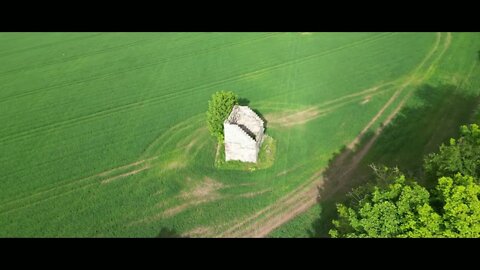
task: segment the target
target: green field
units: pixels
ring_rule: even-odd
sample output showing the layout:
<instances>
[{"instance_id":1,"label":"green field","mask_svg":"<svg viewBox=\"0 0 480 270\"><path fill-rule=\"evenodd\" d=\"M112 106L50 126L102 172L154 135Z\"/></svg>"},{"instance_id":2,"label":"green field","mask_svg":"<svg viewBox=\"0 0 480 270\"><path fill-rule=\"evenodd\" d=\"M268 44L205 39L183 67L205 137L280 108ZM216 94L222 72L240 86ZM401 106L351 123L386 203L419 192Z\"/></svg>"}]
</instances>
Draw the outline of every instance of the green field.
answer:
<instances>
[{"instance_id":1,"label":"green field","mask_svg":"<svg viewBox=\"0 0 480 270\"><path fill-rule=\"evenodd\" d=\"M262 236L280 220L307 201L307 186L316 181L333 156L365 130L374 131L405 100L405 106L419 110L398 114L418 116L410 121L426 130L407 148L398 146L412 141L414 129L385 128L384 134L362 163L379 158L408 165L409 150L429 151L451 133L443 129L471 117L471 112L478 104L478 99L465 97L479 93L479 65L480 35L476 33L110 33L0 33L0 232L0 236L149 237L172 235L217 237ZM267 120L266 133L275 140L275 157L272 167L251 171L219 169L215 167L216 141L207 133L205 114L209 97L218 90L234 91ZM290 221L294 229L278 228L273 236L303 236L315 215L310 212L300 222ZM462 104L462 99L470 102L455 114L446 109ZM404 148L398 161L388 156ZM422 110L431 99L434 109ZM405 117L399 117L392 122L397 127ZM392 146L383 142L394 137ZM428 123L426 116L435 119Z\"/></svg>"}]
</instances>

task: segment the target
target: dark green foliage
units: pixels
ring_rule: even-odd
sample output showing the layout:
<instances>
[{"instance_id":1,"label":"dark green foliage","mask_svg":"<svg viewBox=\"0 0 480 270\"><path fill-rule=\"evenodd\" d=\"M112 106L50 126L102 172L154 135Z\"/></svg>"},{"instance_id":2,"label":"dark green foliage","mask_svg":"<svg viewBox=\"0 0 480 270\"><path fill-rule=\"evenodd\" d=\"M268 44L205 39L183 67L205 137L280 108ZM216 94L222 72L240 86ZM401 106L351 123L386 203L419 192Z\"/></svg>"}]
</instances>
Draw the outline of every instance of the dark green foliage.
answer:
<instances>
[{"instance_id":1,"label":"dark green foliage","mask_svg":"<svg viewBox=\"0 0 480 270\"><path fill-rule=\"evenodd\" d=\"M331 237L480 237L480 185L476 184L471 176L464 176L458 174L453 177L444 177L440 178L434 192L436 200L440 202L440 208L437 212L432 205L429 191L412 181L407 181L403 175L399 177L385 189L375 188L371 193L364 196L357 206L348 207L342 204L337 205L339 219L333 221L335 228L330 231Z\"/></svg>"},{"instance_id":2,"label":"dark green foliage","mask_svg":"<svg viewBox=\"0 0 480 270\"><path fill-rule=\"evenodd\" d=\"M478 180L480 175L480 131L479 126L475 124L471 124L470 126L461 126L460 131L460 137L458 140L450 139L449 145L441 144L439 153L435 153L431 154L426 157L424 166L427 177L431 180L444 176L448 176L453 177L458 172L464 175L469 175Z\"/></svg>"},{"instance_id":3,"label":"dark green foliage","mask_svg":"<svg viewBox=\"0 0 480 270\"><path fill-rule=\"evenodd\" d=\"M449 237L480 237L480 203L479 199L480 193L480 185L476 184L472 176L464 176L458 174L453 177L443 177L439 179L437 187L438 200L442 203L442 223L443 227L442 236Z\"/></svg>"},{"instance_id":4,"label":"dark green foliage","mask_svg":"<svg viewBox=\"0 0 480 270\"><path fill-rule=\"evenodd\" d=\"M339 215L339 219L332 222L336 228L330 231L331 237L430 237L439 231L440 217L434 211L429 204L429 193L427 190L411 180L407 180L403 175L396 179L384 189L375 187L371 193L365 195L359 202L357 206L349 207L338 203L337 208Z\"/></svg>"},{"instance_id":5,"label":"dark green foliage","mask_svg":"<svg viewBox=\"0 0 480 270\"><path fill-rule=\"evenodd\" d=\"M476 123L469 126L461 126L461 137L457 140L451 138L449 146L441 145L439 154L431 154L426 158L425 169L430 177L437 177L438 181L436 187L430 191L419 185L413 180L407 180L398 169L379 168L373 167L375 174L375 181L370 184L364 185L350 193L350 200L345 204L337 204L338 219L333 221L334 229L330 230L330 236L335 237L480 237L480 186L478 180L480 131Z\"/></svg>"},{"instance_id":6,"label":"dark green foliage","mask_svg":"<svg viewBox=\"0 0 480 270\"><path fill-rule=\"evenodd\" d=\"M223 141L223 123L230 113L234 105L238 104L238 96L234 93L230 91L219 91L212 95L211 99L208 104L207 119L208 128L212 136L216 137L218 141Z\"/></svg>"}]
</instances>

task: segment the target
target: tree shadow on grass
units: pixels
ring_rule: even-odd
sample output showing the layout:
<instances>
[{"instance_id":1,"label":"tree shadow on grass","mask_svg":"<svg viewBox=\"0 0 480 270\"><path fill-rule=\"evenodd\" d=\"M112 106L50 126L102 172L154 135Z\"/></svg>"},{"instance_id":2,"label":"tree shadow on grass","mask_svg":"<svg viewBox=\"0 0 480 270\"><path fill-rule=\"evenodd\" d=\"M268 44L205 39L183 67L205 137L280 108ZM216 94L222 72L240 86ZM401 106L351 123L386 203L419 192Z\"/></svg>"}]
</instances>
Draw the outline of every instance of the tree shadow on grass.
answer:
<instances>
[{"instance_id":1,"label":"tree shadow on grass","mask_svg":"<svg viewBox=\"0 0 480 270\"><path fill-rule=\"evenodd\" d=\"M419 102L414 106L404 107L390 124L377 136L371 131L366 134L354 151L345 147L331 159L328 166L323 175L324 181L318 192L318 201L321 205L322 212L320 217L313 222L310 236L315 237L328 237L328 232L332 227L331 221L337 217L336 203L347 203L355 200L354 196L347 196L352 189L366 183L370 183L374 179L372 169L368 166L372 164L385 165L391 167L397 167L408 177L414 177L422 186L433 187L435 181L424 181L423 160L426 154L437 151L441 143L447 142L449 138L458 136L459 126L472 122L474 113L480 102L479 96L470 95L453 85L446 85L434 86L426 84L421 86L416 90L415 97Z\"/></svg>"},{"instance_id":2,"label":"tree shadow on grass","mask_svg":"<svg viewBox=\"0 0 480 270\"><path fill-rule=\"evenodd\" d=\"M167 228L162 228L159 233L156 237L157 238L186 238L186 237L179 234L178 234L176 230Z\"/></svg>"},{"instance_id":3,"label":"tree shadow on grass","mask_svg":"<svg viewBox=\"0 0 480 270\"><path fill-rule=\"evenodd\" d=\"M250 102L250 100L246 98L239 98L238 101L238 105L243 106L248 106Z\"/></svg>"},{"instance_id":4,"label":"tree shadow on grass","mask_svg":"<svg viewBox=\"0 0 480 270\"><path fill-rule=\"evenodd\" d=\"M317 197L317 201L321 206L322 211L318 219L315 220L312 225L312 229L309 233L309 237L328 237L328 232L331 228L331 220L337 218L336 204L343 201L345 196L354 184L351 178L351 176L355 174L358 167L352 167L352 164L358 163L359 167L361 162L358 158L364 146L368 145L374 139L375 133L372 131L367 131L360 140L357 147L353 150L348 148L345 146L330 159L328 163L329 164L322 175L323 177L323 182L321 187L317 187L318 196ZM363 176L352 179L356 181L363 180L367 176Z\"/></svg>"}]
</instances>

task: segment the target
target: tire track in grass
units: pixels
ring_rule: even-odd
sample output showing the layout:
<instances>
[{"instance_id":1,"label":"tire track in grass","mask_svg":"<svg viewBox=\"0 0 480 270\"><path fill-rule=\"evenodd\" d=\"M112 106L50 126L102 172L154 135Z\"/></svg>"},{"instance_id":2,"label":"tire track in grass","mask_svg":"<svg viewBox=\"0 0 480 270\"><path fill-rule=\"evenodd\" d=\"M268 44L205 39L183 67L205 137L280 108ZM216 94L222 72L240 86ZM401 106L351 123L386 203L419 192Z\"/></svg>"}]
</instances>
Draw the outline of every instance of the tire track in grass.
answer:
<instances>
[{"instance_id":1,"label":"tire track in grass","mask_svg":"<svg viewBox=\"0 0 480 270\"><path fill-rule=\"evenodd\" d=\"M272 189L268 188L257 191L253 191L236 194L221 194L220 191L233 187L235 187L230 185L224 186L223 185L212 190L196 196L191 196L183 192L178 195L174 198L164 199L153 207L156 208L161 208L161 211L155 211L149 215L132 221L127 224L128 227L144 224L152 223L164 219L170 218L192 208L193 207L221 200L245 198L249 198L263 195L272 191ZM172 204L176 198L181 200L181 202L176 204Z\"/></svg>"},{"instance_id":2,"label":"tire track in grass","mask_svg":"<svg viewBox=\"0 0 480 270\"><path fill-rule=\"evenodd\" d=\"M109 53L116 50L128 48L133 47L139 44L144 45L147 43L158 41L161 40L158 38L149 39L139 40L131 43L114 46L94 51L68 57L60 61L56 60L39 64L24 67L12 70L5 71L0 73L0 78L5 74L13 72L24 71L28 71L39 68L47 66L65 63L88 57L105 53ZM186 37L182 39L189 39L189 37ZM178 40L182 40L181 36Z\"/></svg>"},{"instance_id":3,"label":"tire track in grass","mask_svg":"<svg viewBox=\"0 0 480 270\"><path fill-rule=\"evenodd\" d=\"M36 49L41 48L49 47L53 45L57 45L63 43L67 43L73 41L83 40L101 35L103 35L106 33L98 33L88 36L86 36L78 37L66 40L63 40L56 42L45 44L34 46L26 48L19 49L14 51L7 52L2 54L0 54L0 58L1 58L19 53Z\"/></svg>"},{"instance_id":4,"label":"tire track in grass","mask_svg":"<svg viewBox=\"0 0 480 270\"><path fill-rule=\"evenodd\" d=\"M82 189L86 186L90 186L94 184L106 184L111 182L114 180L127 177L152 168L156 163L151 163L162 155L158 155L128 164L116 167L100 173L75 180L62 180L60 186L57 182L54 186L44 190L37 191L36 193L19 198L14 199L6 202L2 202L0 206L0 215L19 209L35 205L37 203L28 204L23 207L11 208L6 211L1 212L3 208L7 208L13 205L36 199L37 197L48 196L56 192L60 189L73 188L72 191ZM72 192L67 191L65 192L56 194L50 197L58 197ZM40 199L40 201L46 200L45 197L44 199ZM127 168L127 172L123 171Z\"/></svg>"},{"instance_id":5,"label":"tire track in grass","mask_svg":"<svg viewBox=\"0 0 480 270\"><path fill-rule=\"evenodd\" d=\"M1 203L0 208L0 215L9 213L29 207L34 206L41 202L43 202L69 194L76 190L80 190L94 185L107 184L115 180L131 176L146 170L150 169L155 165L151 163L162 155L157 155L152 157L142 159L125 165L119 166L113 168L97 174L75 180L64 180L60 183L55 183L55 186L39 191L33 194ZM168 130L174 130L186 123L191 123L191 119L198 118L198 114L172 127ZM18 207L11 208L12 205L23 203L29 200L33 200L39 198L37 201ZM193 145L189 144L184 146L187 151L183 154L188 156ZM73 189L62 192L56 192L60 189L71 188ZM164 145L162 145L158 152L163 152ZM200 147L203 147L208 141L204 141ZM198 154L199 149L197 149L194 154L194 155ZM2 211L5 207L10 209ZM42 198L42 196L47 196L46 198ZM127 172L123 171L128 168ZM175 149L171 151L177 151Z\"/></svg>"},{"instance_id":6,"label":"tire track in grass","mask_svg":"<svg viewBox=\"0 0 480 270\"><path fill-rule=\"evenodd\" d=\"M234 197L229 195L212 194L213 196L206 198L183 198L183 192L174 197L164 198L160 198L160 202L155 203L152 207L144 210L145 213L150 209L150 213L139 218L138 215L131 215L127 217L123 217L124 223L129 227L141 224L154 222L160 219L174 216L194 206L227 198ZM177 146L177 148L183 148L186 149L179 154L185 158L194 157L208 144L208 140L203 140L196 138L190 143L185 145L185 142L180 144L183 146ZM179 204L175 204L175 200L180 197L184 199ZM233 186L220 184L222 189L230 188ZM247 196L261 195L259 194L242 194L240 195ZM142 179L136 185L142 185L142 181L146 181L148 179ZM165 190L154 192L154 195L163 193ZM251 185L251 183L240 184L237 186L244 186ZM206 135L206 128L201 128L204 133L202 137ZM167 161L167 168L172 162ZM187 181L191 181L190 177L187 177ZM212 178L206 177L204 179L210 179ZM160 212L158 208L162 208ZM195 132L196 135L199 132ZM163 174L163 171L159 172ZM174 158L174 163L176 162ZM193 142L194 148L192 145Z\"/></svg>"},{"instance_id":7,"label":"tire track in grass","mask_svg":"<svg viewBox=\"0 0 480 270\"><path fill-rule=\"evenodd\" d=\"M43 92L50 91L55 89L94 81L98 80L102 80L106 79L134 71L152 67L163 63L167 63L171 61L175 61L181 59L187 58L191 56L195 56L207 54L213 52L227 48L247 44L272 37L282 33L274 33L272 34L266 35L255 39L245 40L241 42L231 43L230 44L213 47L177 56L169 57L165 58L161 58L161 60L143 65L114 72L110 72L98 75L91 76L87 78L50 86L43 87L4 97L0 101L0 103L8 101L14 98L18 98L35 94L39 92Z\"/></svg>"},{"instance_id":8,"label":"tire track in grass","mask_svg":"<svg viewBox=\"0 0 480 270\"><path fill-rule=\"evenodd\" d=\"M59 197L67 195L74 192L78 192L79 191L90 187L94 185L98 185L98 183L94 182L93 183L89 183L78 188L70 190L67 191L59 194L55 194L51 196L43 198L40 199L31 203L8 209L0 212L0 216L3 215L11 213L16 212L23 209L32 207L45 202L50 201Z\"/></svg>"},{"instance_id":9,"label":"tire track in grass","mask_svg":"<svg viewBox=\"0 0 480 270\"><path fill-rule=\"evenodd\" d=\"M187 91L186 94L192 93L192 90L202 89L215 86L219 83L241 80L246 77L264 74L266 72L286 66L303 62L319 56L329 55L330 54L346 48L353 47L377 40L395 34L393 33L384 33L357 41L344 45L307 56L300 58L287 61L250 72L232 76L228 78L214 82L192 87L188 87L170 94L162 95L151 98L154 99L160 99ZM148 67L153 64L147 64L147 65L108 74L104 74L90 78L74 81L76 82L69 82L65 84L43 87L42 89L49 88L57 88L66 87L99 79L105 79L112 75L116 76L123 73L127 73L141 68ZM10 97L4 97L0 102L1 103L9 100ZM154 64L156 65L164 62L159 62ZM141 102L145 102L148 100L140 101Z\"/></svg>"},{"instance_id":10,"label":"tire track in grass","mask_svg":"<svg viewBox=\"0 0 480 270\"><path fill-rule=\"evenodd\" d=\"M369 94L373 94L379 92L383 92L389 89L382 88L389 85L393 87L399 80L393 80L388 82L376 85L352 94L350 94L329 100L321 103L315 106L322 107L330 104L339 102L345 100L343 99L348 99L361 96L362 98ZM278 111L278 106L286 107L292 105L292 103L274 102L259 102L257 107L264 109L269 109L274 108L273 112ZM296 109L288 109L285 111L293 111Z\"/></svg>"},{"instance_id":11,"label":"tire track in grass","mask_svg":"<svg viewBox=\"0 0 480 270\"><path fill-rule=\"evenodd\" d=\"M233 236L242 237L261 237L265 236L271 231L300 213L306 210L316 202L318 193L317 189L322 187L324 182L322 176L323 170L319 170L311 179L314 179L313 184L310 179L293 191L280 199L275 203L261 210L224 232L216 235L220 237L229 237ZM381 133L384 127L389 124L391 120L395 117L413 93L412 89L402 100L392 113L388 117L384 122L384 124L377 129L373 138L358 152L355 155L353 164L346 169L347 173L354 169L376 140ZM417 74L423 66L433 55L437 49L442 34L438 33L436 41L433 47L407 80L400 88L405 89L409 83L413 82ZM444 48L448 48L449 41L444 43ZM262 219L258 218L263 215L266 216ZM314 188L307 188L310 184ZM387 105L393 103L387 101ZM338 185L337 190L342 186ZM268 214L269 211L274 214ZM440 58L442 54L436 58ZM421 78L425 79L425 75ZM357 140L358 136L353 140ZM287 209L288 211L282 210ZM363 134L358 135L363 136Z\"/></svg>"},{"instance_id":12,"label":"tire track in grass","mask_svg":"<svg viewBox=\"0 0 480 270\"><path fill-rule=\"evenodd\" d=\"M398 97L402 93L406 86L408 86L414 80L414 76L413 76L405 82L392 96L387 102L381 109L371 120L364 128L356 138L356 139L351 142L347 147L347 148L352 150L358 144L360 140L371 127L381 116L384 112ZM434 46L427 55L417 67L414 71L415 75L428 60L438 48L439 44L440 44L441 34L437 32L437 38Z\"/></svg>"},{"instance_id":13,"label":"tire track in grass","mask_svg":"<svg viewBox=\"0 0 480 270\"><path fill-rule=\"evenodd\" d=\"M272 227L276 228L277 227L290 219L290 214L294 216L308 209L316 203L316 196L318 184L315 182L308 186L303 191L301 196L296 196L282 208L277 208L261 217L268 222L259 227L254 226L249 228L247 231L238 231L228 237L262 237L266 235L270 232ZM269 232L265 232L265 228L269 228L266 230ZM284 213L288 213L289 215L285 215Z\"/></svg>"},{"instance_id":14,"label":"tire track in grass","mask_svg":"<svg viewBox=\"0 0 480 270\"><path fill-rule=\"evenodd\" d=\"M303 110L290 110L282 111L278 113L274 113L266 114L265 117L268 121L269 125L276 128L289 128L297 125L304 124L308 122L316 119L320 117L325 116L334 111L345 106L363 99L367 97L371 98L377 95L382 94L385 92L391 91L392 88L386 88L381 91L377 90L376 92L370 92L361 96L350 97L350 100L346 99L342 97L337 99L332 102L328 102L329 106L315 105L307 108Z\"/></svg>"},{"instance_id":15,"label":"tire track in grass","mask_svg":"<svg viewBox=\"0 0 480 270\"><path fill-rule=\"evenodd\" d=\"M173 126L168 130L153 140L145 149L141 156L147 156L153 154L152 151L156 152L160 151L155 149L159 143L160 144L160 149L164 149L165 146L173 139L175 135L180 133L180 132L188 129L200 122L203 118L203 114L198 114L191 117ZM169 137L166 140L165 137Z\"/></svg>"},{"instance_id":16,"label":"tire track in grass","mask_svg":"<svg viewBox=\"0 0 480 270\"><path fill-rule=\"evenodd\" d=\"M142 166L146 163L155 160L160 156L156 156L148 159L144 159L128 164L112 168L97 174L92 175L74 180L64 180L60 182L55 183L53 187L49 187L45 189L38 190L34 193L30 195L18 198L15 198L5 202L1 202L0 209L9 205L22 202L28 200L53 192L59 189L65 188L83 183L90 180L98 181L98 178L102 178L109 177L117 172L122 171L126 169L132 168L135 170L137 166Z\"/></svg>"},{"instance_id":17,"label":"tire track in grass","mask_svg":"<svg viewBox=\"0 0 480 270\"><path fill-rule=\"evenodd\" d=\"M148 39L144 40L139 40L131 43L120 45L110 47L91 52L86 53L68 57L60 60L53 60L46 62L37 63L32 65L18 68L1 72L0 73L0 78L11 73L18 72L22 72L29 71L54 65L67 63L87 57L89 57L105 53L109 53L116 50L128 48L138 45L144 45L149 42L156 41L156 39Z\"/></svg>"},{"instance_id":18,"label":"tire track in grass","mask_svg":"<svg viewBox=\"0 0 480 270\"><path fill-rule=\"evenodd\" d=\"M365 43L377 40L386 36L385 34L379 36L381 37L376 36L355 42L348 45L342 46L329 50L298 59L288 61L265 68L256 71L238 75L225 79L199 86L190 87L173 93L150 98L146 100L135 102L109 109L107 109L91 114L73 118L27 130L7 135L0 139L0 143L16 141L20 139L24 139L34 135L40 132L46 132L59 129L65 126L75 125L78 122L84 122L102 116L106 116L148 104L155 104L159 102L162 102L187 95L196 90L212 88L228 82L238 81L243 79L247 75L253 74L258 75L258 72L265 73L280 68L287 67L291 65L314 59L314 57L322 56L348 48L354 47Z\"/></svg>"},{"instance_id":19,"label":"tire track in grass","mask_svg":"<svg viewBox=\"0 0 480 270\"><path fill-rule=\"evenodd\" d=\"M479 61L475 61L472 65L467 74L463 79L463 80L458 83L453 91L450 95L453 95L457 93L459 89L463 88L469 80L476 66L478 65ZM430 147L429 147L433 142L436 134L442 133L441 128L443 128L439 125L433 125L432 129L431 127L432 133L431 131L432 134L425 145L425 148L429 148L434 149ZM443 113L442 117L442 121L448 121L448 119L447 119L450 115L448 111L447 111Z\"/></svg>"},{"instance_id":20,"label":"tire track in grass","mask_svg":"<svg viewBox=\"0 0 480 270\"><path fill-rule=\"evenodd\" d=\"M260 216L281 204L284 204L289 201L293 197L310 184L312 184L306 181L297 187L282 197L276 202L264 208L250 216L242 220L225 231L220 233L215 237L229 237L233 233L237 232L237 231L242 229L242 226L249 223L253 221ZM321 176L321 172L318 172L313 175L316 176Z\"/></svg>"},{"instance_id":21,"label":"tire track in grass","mask_svg":"<svg viewBox=\"0 0 480 270\"><path fill-rule=\"evenodd\" d=\"M128 172L115 175L105 175L101 178L98 174L92 176L79 179L73 182L68 183L60 186L53 187L47 190L36 193L20 199L3 204L0 207L0 215L2 215L20 210L34 206L40 203L55 199L86 188L95 186L97 187L103 184L107 184L113 181L118 179L123 178L134 175L143 171L150 169L153 166L148 164L141 167ZM60 189L65 189L70 187L72 188L68 190L58 191ZM23 204L15 207L10 206L16 204ZM24 202L30 200L36 200L29 203ZM118 170L114 172L119 173ZM37 200L36 197L40 197Z\"/></svg>"},{"instance_id":22,"label":"tire track in grass","mask_svg":"<svg viewBox=\"0 0 480 270\"><path fill-rule=\"evenodd\" d=\"M65 183L70 184L77 181L81 181L87 178L99 177L103 177L128 168L143 164L145 162L154 160L160 157L160 155L155 155L155 153L149 153L149 147L140 155L140 160L127 164L115 167L99 173L86 177L75 180L65 180L58 182L53 185L56 187L61 187ZM160 136L158 137L148 146L150 146L156 142L161 142L165 136L171 135L174 131L173 136L181 130L185 128L191 128L191 126L188 126L181 128L180 127L186 124L190 124L195 122L199 120L194 120L202 115L196 115L171 127L165 132ZM157 152L163 152L163 144ZM42 190L37 190L37 192L42 192ZM0 203L9 203L10 201L5 202ZM52 188L47 188L48 191Z\"/></svg>"},{"instance_id":23,"label":"tire track in grass","mask_svg":"<svg viewBox=\"0 0 480 270\"><path fill-rule=\"evenodd\" d=\"M351 150L356 146L363 137L368 130L370 129L373 124L377 122L379 118L383 115L386 109L390 107L390 106L398 97L402 92L405 87L412 81L408 79L408 82L404 84L399 88L396 90L392 96L387 102L380 110L370 121L364 128L360 133L351 143L347 145L347 148Z\"/></svg>"},{"instance_id":24,"label":"tire track in grass","mask_svg":"<svg viewBox=\"0 0 480 270\"><path fill-rule=\"evenodd\" d=\"M438 63L442 57L449 47L451 43L452 37L451 33L449 32L447 35L444 46L438 58L437 57L429 67L424 76L423 79L424 80L430 77L433 73ZM420 82L422 81L420 80L419 80Z\"/></svg>"},{"instance_id":25,"label":"tire track in grass","mask_svg":"<svg viewBox=\"0 0 480 270\"><path fill-rule=\"evenodd\" d=\"M142 168L131 171L123 174L117 175L113 177L105 179L101 181L101 184L106 184L118 179L128 177L126 176L131 176L136 174L140 172L151 168L151 166L147 165L143 167Z\"/></svg>"}]
</instances>

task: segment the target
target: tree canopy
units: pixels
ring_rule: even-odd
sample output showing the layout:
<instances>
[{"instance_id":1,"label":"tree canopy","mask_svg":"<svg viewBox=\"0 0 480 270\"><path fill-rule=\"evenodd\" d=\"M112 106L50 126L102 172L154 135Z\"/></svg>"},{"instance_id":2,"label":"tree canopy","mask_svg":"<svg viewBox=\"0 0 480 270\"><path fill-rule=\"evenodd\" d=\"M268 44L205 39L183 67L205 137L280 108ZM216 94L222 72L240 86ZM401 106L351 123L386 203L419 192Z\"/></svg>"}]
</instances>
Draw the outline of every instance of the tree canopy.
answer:
<instances>
[{"instance_id":1,"label":"tree canopy","mask_svg":"<svg viewBox=\"0 0 480 270\"><path fill-rule=\"evenodd\" d=\"M412 180L407 180L403 175L395 179L393 183L382 189L375 187L373 191L362 198L357 205L349 207L342 204L337 205L339 218L333 221L335 228L330 231L331 237L480 237L480 185L476 184L471 176L465 176L458 174L453 177L440 177L433 196L429 191Z\"/></svg>"},{"instance_id":2,"label":"tree canopy","mask_svg":"<svg viewBox=\"0 0 480 270\"><path fill-rule=\"evenodd\" d=\"M371 193L367 193L356 205L349 207L342 204L337 205L339 219L332 222L336 228L330 231L331 236L336 237L413 237L418 236L429 237L439 231L440 217L429 204L430 195L428 191L411 180L407 180L403 175L396 178L393 183L382 189L376 186Z\"/></svg>"},{"instance_id":3,"label":"tree canopy","mask_svg":"<svg viewBox=\"0 0 480 270\"><path fill-rule=\"evenodd\" d=\"M213 94L209 102L208 101L207 122L208 128L212 136L216 137L218 141L223 141L223 123L226 119L230 113L234 105L238 104L238 96L231 91L220 91Z\"/></svg>"},{"instance_id":4,"label":"tree canopy","mask_svg":"<svg viewBox=\"0 0 480 270\"><path fill-rule=\"evenodd\" d=\"M442 205L442 236L451 237L480 237L480 203L479 199L480 191L480 185L474 182L473 176L463 176L459 173L454 177L444 177L440 178L437 186L438 198Z\"/></svg>"},{"instance_id":5,"label":"tree canopy","mask_svg":"<svg viewBox=\"0 0 480 270\"><path fill-rule=\"evenodd\" d=\"M457 140L451 139L449 146L441 145L439 154L432 154L427 157L424 166L428 174L432 177L437 177L436 187L430 190L420 185L413 179L408 179L397 169L390 169L385 167L381 170L373 167L376 174L374 182L363 186L355 190L356 201L352 200L344 204L337 204L338 219L333 221L334 228L329 232L332 237L480 237L480 187L478 183L479 167L479 153L480 131L477 125L473 124L469 126L461 126L461 137Z\"/></svg>"},{"instance_id":6,"label":"tree canopy","mask_svg":"<svg viewBox=\"0 0 480 270\"><path fill-rule=\"evenodd\" d=\"M471 124L470 126L463 125L460 129L460 137L458 140L450 139L449 145L442 144L439 149L439 153L432 153L426 157L424 167L427 177L431 180L435 180L443 176L448 176L452 177L457 173L471 176L478 180L480 177L480 131L479 126L475 124Z\"/></svg>"}]
</instances>

